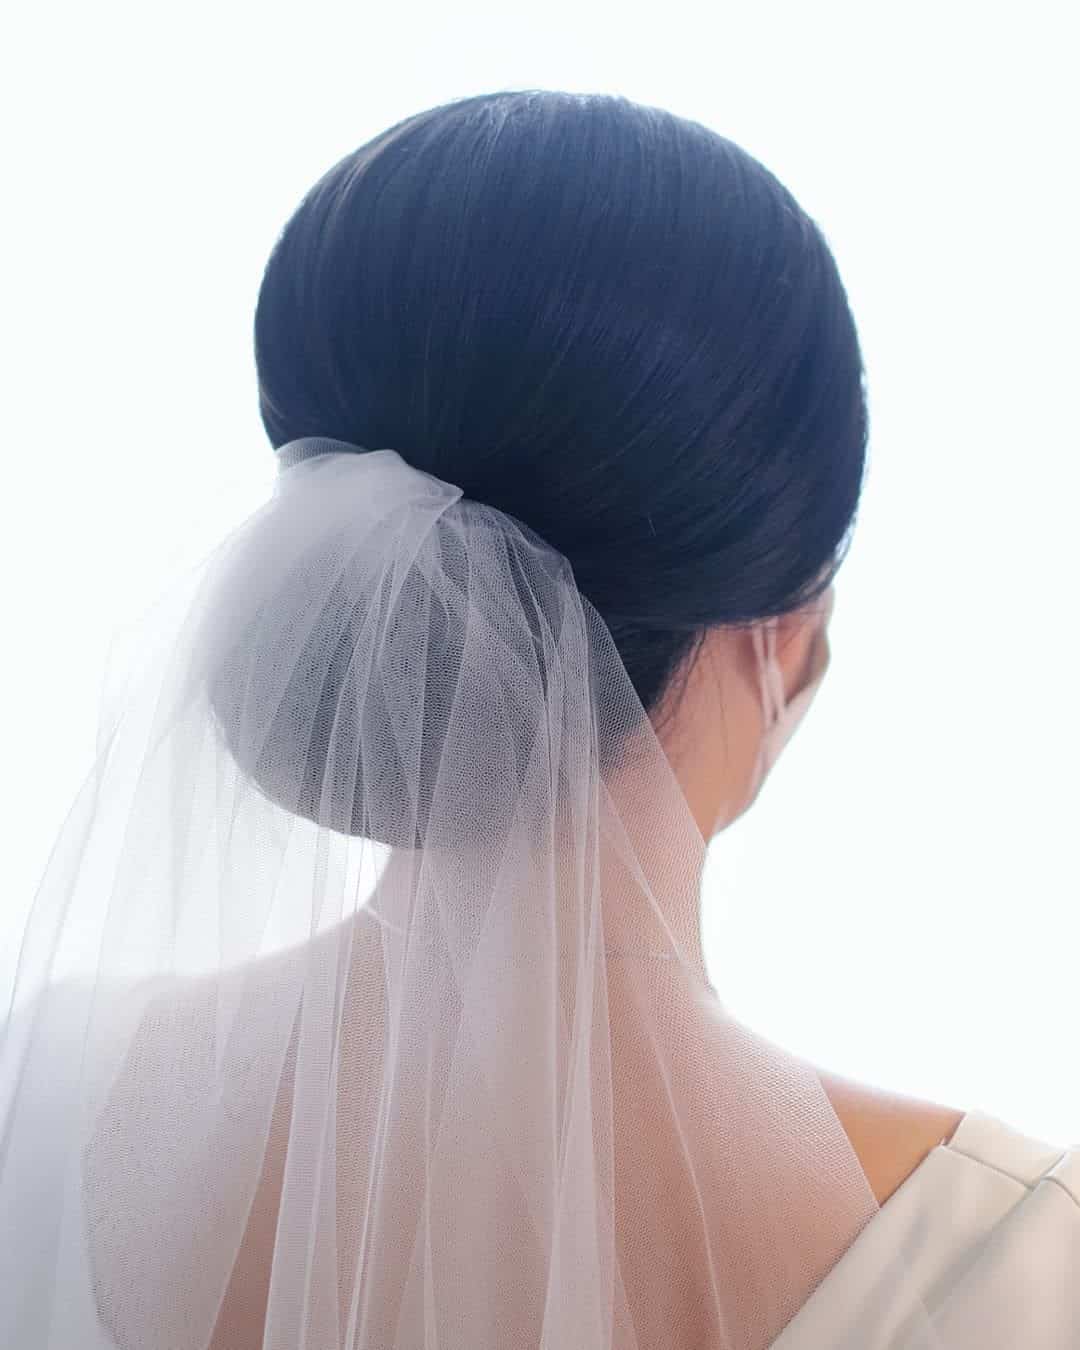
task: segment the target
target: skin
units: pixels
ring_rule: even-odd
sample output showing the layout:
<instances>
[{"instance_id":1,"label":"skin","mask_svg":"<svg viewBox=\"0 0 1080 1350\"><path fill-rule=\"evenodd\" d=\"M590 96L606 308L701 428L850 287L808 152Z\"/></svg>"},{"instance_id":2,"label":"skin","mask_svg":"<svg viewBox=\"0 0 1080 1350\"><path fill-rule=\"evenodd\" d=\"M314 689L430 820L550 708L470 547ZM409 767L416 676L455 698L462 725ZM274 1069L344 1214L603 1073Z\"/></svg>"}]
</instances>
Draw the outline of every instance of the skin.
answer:
<instances>
[{"instance_id":1,"label":"skin","mask_svg":"<svg viewBox=\"0 0 1080 1350\"><path fill-rule=\"evenodd\" d=\"M661 705L653 717L653 723L703 837L708 840L738 817L749 805L750 784L762 728L756 664L751 634L718 630L710 634L688 676L681 697ZM817 1069L820 1081L854 1150L879 1205L885 1203L935 1146L950 1139L964 1113L945 1106L892 1093ZM256 1350L262 1342L262 1318L252 1310L265 1308L278 1205L281 1191L288 1126L288 1074L282 1086L264 1166L241 1249L215 1328L210 1350ZM817 664L823 633L820 606L781 619L776 640L787 699L793 697ZM346 1049L342 1083L352 1080Z\"/></svg>"},{"instance_id":2,"label":"skin","mask_svg":"<svg viewBox=\"0 0 1080 1350\"><path fill-rule=\"evenodd\" d=\"M666 701L653 716L654 725L704 838L708 840L738 817L750 805L751 780L763 726L756 661L750 632L718 629L709 634L678 698ZM934 1102L910 1097L852 1081L819 1069L822 1083L880 1205L888 1199L934 1147L951 1139L965 1112ZM777 658L782 669L786 696L789 701L805 683L828 632L822 624L822 601L780 619L777 635Z\"/></svg>"}]
</instances>

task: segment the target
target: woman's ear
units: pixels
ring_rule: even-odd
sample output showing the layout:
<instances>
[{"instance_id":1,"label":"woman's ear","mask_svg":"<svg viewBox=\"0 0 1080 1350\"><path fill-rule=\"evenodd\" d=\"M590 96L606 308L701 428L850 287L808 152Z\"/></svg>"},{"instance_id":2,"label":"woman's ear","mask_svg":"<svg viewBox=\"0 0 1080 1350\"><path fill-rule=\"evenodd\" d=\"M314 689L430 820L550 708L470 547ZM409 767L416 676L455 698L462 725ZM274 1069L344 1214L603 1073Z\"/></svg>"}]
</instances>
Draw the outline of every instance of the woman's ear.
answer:
<instances>
[{"instance_id":1,"label":"woman's ear","mask_svg":"<svg viewBox=\"0 0 1080 1350\"><path fill-rule=\"evenodd\" d=\"M777 621L776 656L782 672L786 701L790 701L820 670L823 663L828 661L828 627L835 601L835 593L831 585L823 596L798 610L782 616Z\"/></svg>"}]
</instances>

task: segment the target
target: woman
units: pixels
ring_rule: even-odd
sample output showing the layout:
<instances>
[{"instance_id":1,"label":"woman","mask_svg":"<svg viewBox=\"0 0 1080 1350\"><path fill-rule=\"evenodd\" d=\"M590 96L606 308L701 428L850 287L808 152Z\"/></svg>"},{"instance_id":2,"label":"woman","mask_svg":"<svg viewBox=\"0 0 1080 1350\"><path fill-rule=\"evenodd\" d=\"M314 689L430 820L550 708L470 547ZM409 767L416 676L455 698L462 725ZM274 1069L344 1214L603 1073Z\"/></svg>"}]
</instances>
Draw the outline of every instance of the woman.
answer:
<instances>
[{"instance_id":1,"label":"woman","mask_svg":"<svg viewBox=\"0 0 1080 1350\"><path fill-rule=\"evenodd\" d=\"M703 126L615 97L517 91L464 99L405 120L330 169L305 197L274 246L254 322L261 416L280 463L274 494L147 623L142 660L108 702L98 761L63 830L28 926L3 1052L1 1342L15 1346L422 1350L1007 1346L1066 1347L1079 1339L1080 1157L979 1114L881 1092L826 1075L737 1021L709 980L700 940L700 880L706 845L750 805L826 672L833 582L853 526L865 465L867 422L858 339L836 266L819 229L765 167Z\"/></svg>"}]
</instances>

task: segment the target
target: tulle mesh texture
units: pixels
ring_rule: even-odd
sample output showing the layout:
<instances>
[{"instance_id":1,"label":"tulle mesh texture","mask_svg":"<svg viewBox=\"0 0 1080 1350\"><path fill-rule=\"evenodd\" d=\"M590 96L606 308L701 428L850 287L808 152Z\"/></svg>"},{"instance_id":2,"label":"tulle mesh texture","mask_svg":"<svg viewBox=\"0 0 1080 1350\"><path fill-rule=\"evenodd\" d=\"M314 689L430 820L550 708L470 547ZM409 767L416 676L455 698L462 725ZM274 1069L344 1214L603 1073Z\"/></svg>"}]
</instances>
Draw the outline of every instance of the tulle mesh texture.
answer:
<instances>
[{"instance_id":1,"label":"tulle mesh texture","mask_svg":"<svg viewBox=\"0 0 1080 1350\"><path fill-rule=\"evenodd\" d=\"M700 946L699 887L706 846L604 626L576 588L569 564L521 525L383 451L312 438L289 446L272 497L144 620L141 647L106 696L97 759L61 831L24 937L14 1001L0 1050L0 1344L25 1350L246 1350L764 1350L876 1211L872 1192L813 1069L736 1021L709 983Z\"/></svg>"}]
</instances>

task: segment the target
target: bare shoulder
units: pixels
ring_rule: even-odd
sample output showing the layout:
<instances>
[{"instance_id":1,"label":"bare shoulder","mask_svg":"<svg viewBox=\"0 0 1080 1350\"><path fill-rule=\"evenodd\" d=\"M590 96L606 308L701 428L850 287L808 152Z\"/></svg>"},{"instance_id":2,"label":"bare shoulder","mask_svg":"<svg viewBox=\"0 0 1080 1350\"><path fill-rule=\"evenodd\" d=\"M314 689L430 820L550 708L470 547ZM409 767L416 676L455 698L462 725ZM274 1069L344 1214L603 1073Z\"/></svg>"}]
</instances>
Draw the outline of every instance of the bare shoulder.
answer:
<instances>
[{"instance_id":1,"label":"bare shoulder","mask_svg":"<svg viewBox=\"0 0 1080 1350\"><path fill-rule=\"evenodd\" d=\"M937 1145L948 1142L966 1113L934 1102L894 1093L818 1070L822 1085L856 1153L879 1204L883 1204Z\"/></svg>"}]
</instances>

